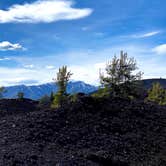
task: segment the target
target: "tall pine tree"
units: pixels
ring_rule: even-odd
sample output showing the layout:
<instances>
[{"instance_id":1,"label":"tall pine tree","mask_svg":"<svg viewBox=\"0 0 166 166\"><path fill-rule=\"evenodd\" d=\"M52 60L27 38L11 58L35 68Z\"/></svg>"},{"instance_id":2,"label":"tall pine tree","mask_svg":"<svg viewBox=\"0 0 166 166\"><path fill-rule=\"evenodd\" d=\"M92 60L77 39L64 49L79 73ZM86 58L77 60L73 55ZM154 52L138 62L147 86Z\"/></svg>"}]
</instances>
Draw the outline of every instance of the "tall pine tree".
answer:
<instances>
[{"instance_id":1,"label":"tall pine tree","mask_svg":"<svg viewBox=\"0 0 166 166\"><path fill-rule=\"evenodd\" d=\"M127 97L131 95L135 95L137 92L137 90L139 85L138 83L140 79L141 81L142 72L134 73L136 71L137 67L136 62L134 58L128 58L127 53L123 53L123 51L121 51L120 56L118 59L115 55L113 59L111 59L113 60L108 62L105 69L106 71L106 76L104 75L105 74L100 72L100 81L102 85L103 86L107 89L109 89L111 94L114 96L120 96Z\"/></svg>"},{"instance_id":2,"label":"tall pine tree","mask_svg":"<svg viewBox=\"0 0 166 166\"><path fill-rule=\"evenodd\" d=\"M57 77L54 79L57 86L58 86L58 90L54 97L54 98L52 106L54 107L58 107L63 105L66 100L67 94L67 85L72 74L71 72L67 70L67 66L61 66L63 67L59 68L59 70L57 74Z\"/></svg>"},{"instance_id":3,"label":"tall pine tree","mask_svg":"<svg viewBox=\"0 0 166 166\"><path fill-rule=\"evenodd\" d=\"M157 82L153 84L152 87L148 92L148 96L146 100L149 101L155 102L156 103L160 105L166 105L166 90L162 87L160 83Z\"/></svg>"}]
</instances>

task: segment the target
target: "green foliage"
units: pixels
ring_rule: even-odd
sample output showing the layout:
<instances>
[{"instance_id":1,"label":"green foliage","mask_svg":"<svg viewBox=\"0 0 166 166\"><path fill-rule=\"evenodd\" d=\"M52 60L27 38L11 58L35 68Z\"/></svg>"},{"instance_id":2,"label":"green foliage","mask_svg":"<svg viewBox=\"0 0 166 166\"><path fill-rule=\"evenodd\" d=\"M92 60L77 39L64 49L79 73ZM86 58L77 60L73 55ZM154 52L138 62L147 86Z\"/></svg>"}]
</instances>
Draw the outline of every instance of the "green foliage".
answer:
<instances>
[{"instance_id":1,"label":"green foliage","mask_svg":"<svg viewBox=\"0 0 166 166\"><path fill-rule=\"evenodd\" d=\"M18 99L22 100L24 97L24 93L22 92L18 92L17 96L18 98Z\"/></svg>"},{"instance_id":2,"label":"green foliage","mask_svg":"<svg viewBox=\"0 0 166 166\"><path fill-rule=\"evenodd\" d=\"M68 97L71 102L76 102L78 99L78 94L73 94Z\"/></svg>"},{"instance_id":3,"label":"green foliage","mask_svg":"<svg viewBox=\"0 0 166 166\"><path fill-rule=\"evenodd\" d=\"M148 92L148 96L146 100L149 101L155 102L156 103L160 105L166 105L166 90L162 87L160 83L156 82L158 83L154 83L152 87Z\"/></svg>"},{"instance_id":4,"label":"green foliage","mask_svg":"<svg viewBox=\"0 0 166 166\"><path fill-rule=\"evenodd\" d=\"M68 101L72 102L76 102L77 101L81 99L79 98L81 98L86 95L83 93L74 93L76 94L72 94L68 96Z\"/></svg>"},{"instance_id":5,"label":"green foliage","mask_svg":"<svg viewBox=\"0 0 166 166\"><path fill-rule=\"evenodd\" d=\"M63 95L67 94L66 93L66 90L67 84L72 74L72 73L67 71L67 66L62 66L62 68L59 68L59 73L58 71L56 79L54 79L56 83L57 84L59 89L58 92L59 93Z\"/></svg>"},{"instance_id":6,"label":"green foliage","mask_svg":"<svg viewBox=\"0 0 166 166\"><path fill-rule=\"evenodd\" d=\"M91 95L91 96L95 98L109 97L108 96L110 95L109 90L107 87L102 87L104 88L98 88L100 89Z\"/></svg>"},{"instance_id":7,"label":"green foliage","mask_svg":"<svg viewBox=\"0 0 166 166\"><path fill-rule=\"evenodd\" d=\"M123 53L123 51L121 51L120 56L118 59L115 55L114 58L113 57L112 61L108 62L106 66L106 75L105 77L104 73L100 73L100 81L103 87L105 87L112 96L130 97L134 97L135 94L139 86L140 81L142 76L142 72L134 73L137 68L136 62L134 58L128 58L127 53ZM134 93L132 92L135 91Z\"/></svg>"},{"instance_id":8,"label":"green foliage","mask_svg":"<svg viewBox=\"0 0 166 166\"><path fill-rule=\"evenodd\" d=\"M48 95L44 95L39 101L39 105L42 106L50 106L51 105L51 101L49 96Z\"/></svg>"},{"instance_id":9,"label":"green foliage","mask_svg":"<svg viewBox=\"0 0 166 166\"><path fill-rule=\"evenodd\" d=\"M67 94L63 95L61 93L57 92L54 96L54 99L51 105L52 108L55 108L62 107L63 104L66 103L67 99Z\"/></svg>"},{"instance_id":10,"label":"green foliage","mask_svg":"<svg viewBox=\"0 0 166 166\"><path fill-rule=\"evenodd\" d=\"M51 92L50 97L50 101L53 102L54 98L54 94L55 93Z\"/></svg>"},{"instance_id":11,"label":"green foliage","mask_svg":"<svg viewBox=\"0 0 166 166\"><path fill-rule=\"evenodd\" d=\"M0 99L3 98L3 93L7 92L6 91L4 87L0 87Z\"/></svg>"},{"instance_id":12,"label":"green foliage","mask_svg":"<svg viewBox=\"0 0 166 166\"><path fill-rule=\"evenodd\" d=\"M54 108L60 107L66 102L67 94L66 90L67 88L67 84L72 74L72 73L67 71L67 66L62 66L62 68L59 68L59 73L58 71L56 79L54 79L58 87L58 92L54 95L54 99L52 103L52 107L56 107Z\"/></svg>"}]
</instances>

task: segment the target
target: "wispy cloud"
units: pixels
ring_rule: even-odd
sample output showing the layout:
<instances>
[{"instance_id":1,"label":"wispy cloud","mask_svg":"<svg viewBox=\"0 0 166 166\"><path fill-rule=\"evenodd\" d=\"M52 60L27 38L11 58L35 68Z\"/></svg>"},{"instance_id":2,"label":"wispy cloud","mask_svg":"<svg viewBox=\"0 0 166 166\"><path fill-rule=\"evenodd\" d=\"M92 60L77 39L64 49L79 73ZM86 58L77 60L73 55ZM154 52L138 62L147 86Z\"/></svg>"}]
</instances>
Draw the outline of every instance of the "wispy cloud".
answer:
<instances>
[{"instance_id":1,"label":"wispy cloud","mask_svg":"<svg viewBox=\"0 0 166 166\"><path fill-rule=\"evenodd\" d=\"M166 56L166 44L162 44L162 45L157 46L152 50L158 54L165 54Z\"/></svg>"},{"instance_id":2,"label":"wispy cloud","mask_svg":"<svg viewBox=\"0 0 166 166\"><path fill-rule=\"evenodd\" d=\"M68 20L79 19L88 16L92 13L92 9L86 8L82 9L76 8L73 7L73 1L69 0L39 0L32 3L28 3L21 5L17 4L10 7L6 10L0 10L0 23L18 22L19 23L36 23L43 22L48 23L57 21L62 20Z\"/></svg>"},{"instance_id":3,"label":"wispy cloud","mask_svg":"<svg viewBox=\"0 0 166 166\"><path fill-rule=\"evenodd\" d=\"M52 65L48 65L44 68L49 69L55 69L56 67Z\"/></svg>"},{"instance_id":4,"label":"wispy cloud","mask_svg":"<svg viewBox=\"0 0 166 166\"><path fill-rule=\"evenodd\" d=\"M141 34L137 34L131 36L134 38L146 38L154 36L162 32L160 31L154 31L150 32Z\"/></svg>"},{"instance_id":5,"label":"wispy cloud","mask_svg":"<svg viewBox=\"0 0 166 166\"><path fill-rule=\"evenodd\" d=\"M24 65L24 68L28 68L31 69L35 67L33 64L27 64L29 65Z\"/></svg>"},{"instance_id":6,"label":"wispy cloud","mask_svg":"<svg viewBox=\"0 0 166 166\"><path fill-rule=\"evenodd\" d=\"M39 84L38 80L34 80L28 79L24 77L15 77L17 78L12 78L11 80L10 78L6 79L3 83L3 80L2 83L1 81L2 85L8 86L19 85L24 85L22 84L27 85L35 85Z\"/></svg>"},{"instance_id":7,"label":"wispy cloud","mask_svg":"<svg viewBox=\"0 0 166 166\"><path fill-rule=\"evenodd\" d=\"M14 44L7 41L3 41L1 42L0 43L0 49L1 51L5 51L12 50L10 51L14 50L25 49L22 47L23 46L18 43Z\"/></svg>"},{"instance_id":8,"label":"wispy cloud","mask_svg":"<svg viewBox=\"0 0 166 166\"><path fill-rule=\"evenodd\" d=\"M118 57L120 50L123 50L128 53L129 57L133 57L137 60L139 69L140 70L145 73L144 74L143 78L164 77L166 72L165 63L162 56L155 56L158 54L152 49L154 48L149 46L143 45L132 45L132 42L124 45L119 45L102 49L91 50L88 54L88 50L85 50L73 52L67 52L63 54L59 54L58 58L54 55L42 57L22 57L24 56L11 57L21 64L26 64L30 67L30 64L34 64L35 68L5 68L0 67L0 85L8 85L10 80L10 85L21 82L26 82L26 80L38 80L38 84L40 84L52 81L52 78L56 77L57 72L59 67L65 64L69 67L68 68L73 74L71 78L73 80L80 80L90 84L99 85L99 71L100 69L104 72L107 60L111 60L115 53ZM65 56L66 62L62 61L61 58L64 59ZM79 57L79 61L75 60ZM38 63L42 61L42 64ZM12 82L12 78L13 80L15 82Z\"/></svg>"},{"instance_id":9,"label":"wispy cloud","mask_svg":"<svg viewBox=\"0 0 166 166\"><path fill-rule=\"evenodd\" d=\"M0 61L7 61L12 59L10 58L4 57L6 58L0 58Z\"/></svg>"},{"instance_id":10,"label":"wispy cloud","mask_svg":"<svg viewBox=\"0 0 166 166\"><path fill-rule=\"evenodd\" d=\"M83 31L87 31L91 29L90 27L86 26L85 26L80 29Z\"/></svg>"},{"instance_id":11,"label":"wispy cloud","mask_svg":"<svg viewBox=\"0 0 166 166\"><path fill-rule=\"evenodd\" d=\"M94 36L99 37L103 37L105 34L102 32L96 32L95 31Z\"/></svg>"},{"instance_id":12,"label":"wispy cloud","mask_svg":"<svg viewBox=\"0 0 166 166\"><path fill-rule=\"evenodd\" d=\"M0 86L6 86L22 84L28 84L26 85L33 84L40 84L52 81L53 73L49 72L47 71L49 70L40 69L40 70L21 68L12 68L12 69L8 67L0 67L0 78L3 78L0 81Z\"/></svg>"}]
</instances>

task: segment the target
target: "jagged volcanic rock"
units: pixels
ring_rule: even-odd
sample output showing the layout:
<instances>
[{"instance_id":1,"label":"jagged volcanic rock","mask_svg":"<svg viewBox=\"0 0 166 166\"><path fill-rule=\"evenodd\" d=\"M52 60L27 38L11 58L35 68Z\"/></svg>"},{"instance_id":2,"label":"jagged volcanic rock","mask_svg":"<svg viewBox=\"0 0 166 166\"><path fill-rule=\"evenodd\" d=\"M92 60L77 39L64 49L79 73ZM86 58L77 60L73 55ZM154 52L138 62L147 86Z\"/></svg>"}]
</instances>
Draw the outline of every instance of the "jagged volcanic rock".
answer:
<instances>
[{"instance_id":1,"label":"jagged volcanic rock","mask_svg":"<svg viewBox=\"0 0 166 166\"><path fill-rule=\"evenodd\" d=\"M60 109L56 110L38 110L37 104L29 101L24 101L25 110L28 106L28 110L18 111L15 109L14 113L10 114L8 112L13 109L16 101L14 100L4 100L0 101L0 108L2 108L3 103L9 103L9 105L4 105L3 110L7 109L0 118L0 166L71 166L92 165L97 166L101 165L116 166L140 166L162 166L166 165L166 108L151 104L146 104L140 101L131 101L118 98L103 99L95 99L88 97L82 97L75 103L71 103ZM22 109L21 100L20 103L20 109Z\"/></svg>"}]
</instances>

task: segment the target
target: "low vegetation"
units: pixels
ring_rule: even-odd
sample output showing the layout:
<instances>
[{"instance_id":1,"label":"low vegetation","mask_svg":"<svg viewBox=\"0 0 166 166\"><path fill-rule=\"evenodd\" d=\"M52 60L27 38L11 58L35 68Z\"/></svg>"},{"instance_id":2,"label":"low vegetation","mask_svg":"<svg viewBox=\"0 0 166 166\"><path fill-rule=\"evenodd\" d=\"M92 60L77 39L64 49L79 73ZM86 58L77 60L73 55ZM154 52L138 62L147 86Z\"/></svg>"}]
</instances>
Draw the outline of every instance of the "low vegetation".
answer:
<instances>
[{"instance_id":1,"label":"low vegetation","mask_svg":"<svg viewBox=\"0 0 166 166\"><path fill-rule=\"evenodd\" d=\"M150 90L148 90L148 98L147 96L146 101L149 101L154 102L160 105L166 105L166 90L159 84L161 83L156 82L156 84L155 82Z\"/></svg>"},{"instance_id":2,"label":"low vegetation","mask_svg":"<svg viewBox=\"0 0 166 166\"><path fill-rule=\"evenodd\" d=\"M18 92L17 96L19 100L22 100L24 97L24 93L22 92Z\"/></svg>"},{"instance_id":3,"label":"low vegetation","mask_svg":"<svg viewBox=\"0 0 166 166\"><path fill-rule=\"evenodd\" d=\"M59 68L59 70L55 79L54 79L56 84L58 85L58 92L54 95L52 105L53 108L61 107L67 100L67 96L68 96L67 92L66 88L67 90L67 85L72 74L71 72L67 70L67 66L61 66L63 67Z\"/></svg>"},{"instance_id":4,"label":"low vegetation","mask_svg":"<svg viewBox=\"0 0 166 166\"><path fill-rule=\"evenodd\" d=\"M100 71L100 75L99 76L101 85L99 89L95 92L90 95L95 98L110 97L118 97L128 99L142 99L146 102L154 102L160 105L166 105L166 91L159 83L155 83L151 89L147 91L144 88L141 80L143 74L140 70L139 72L138 69L137 64L135 59L131 57L128 57L127 53L124 53L122 50L119 57L115 56L106 65L104 73ZM69 81L72 74L69 70L68 72L67 66L62 66L59 70L54 80L56 84L57 86L58 84L58 91L55 93L51 92L50 96L45 95L41 98L39 102L41 106L48 106L54 108L62 107L65 103L74 102L80 97L78 94L67 94L67 85Z\"/></svg>"},{"instance_id":5,"label":"low vegetation","mask_svg":"<svg viewBox=\"0 0 166 166\"><path fill-rule=\"evenodd\" d=\"M46 107L44 106L50 107L52 102L50 96L46 95L45 95L39 100L39 104L42 108L43 106Z\"/></svg>"},{"instance_id":6,"label":"low vegetation","mask_svg":"<svg viewBox=\"0 0 166 166\"><path fill-rule=\"evenodd\" d=\"M5 93L6 92L4 87L0 87L0 99L3 98L3 93Z\"/></svg>"}]
</instances>

